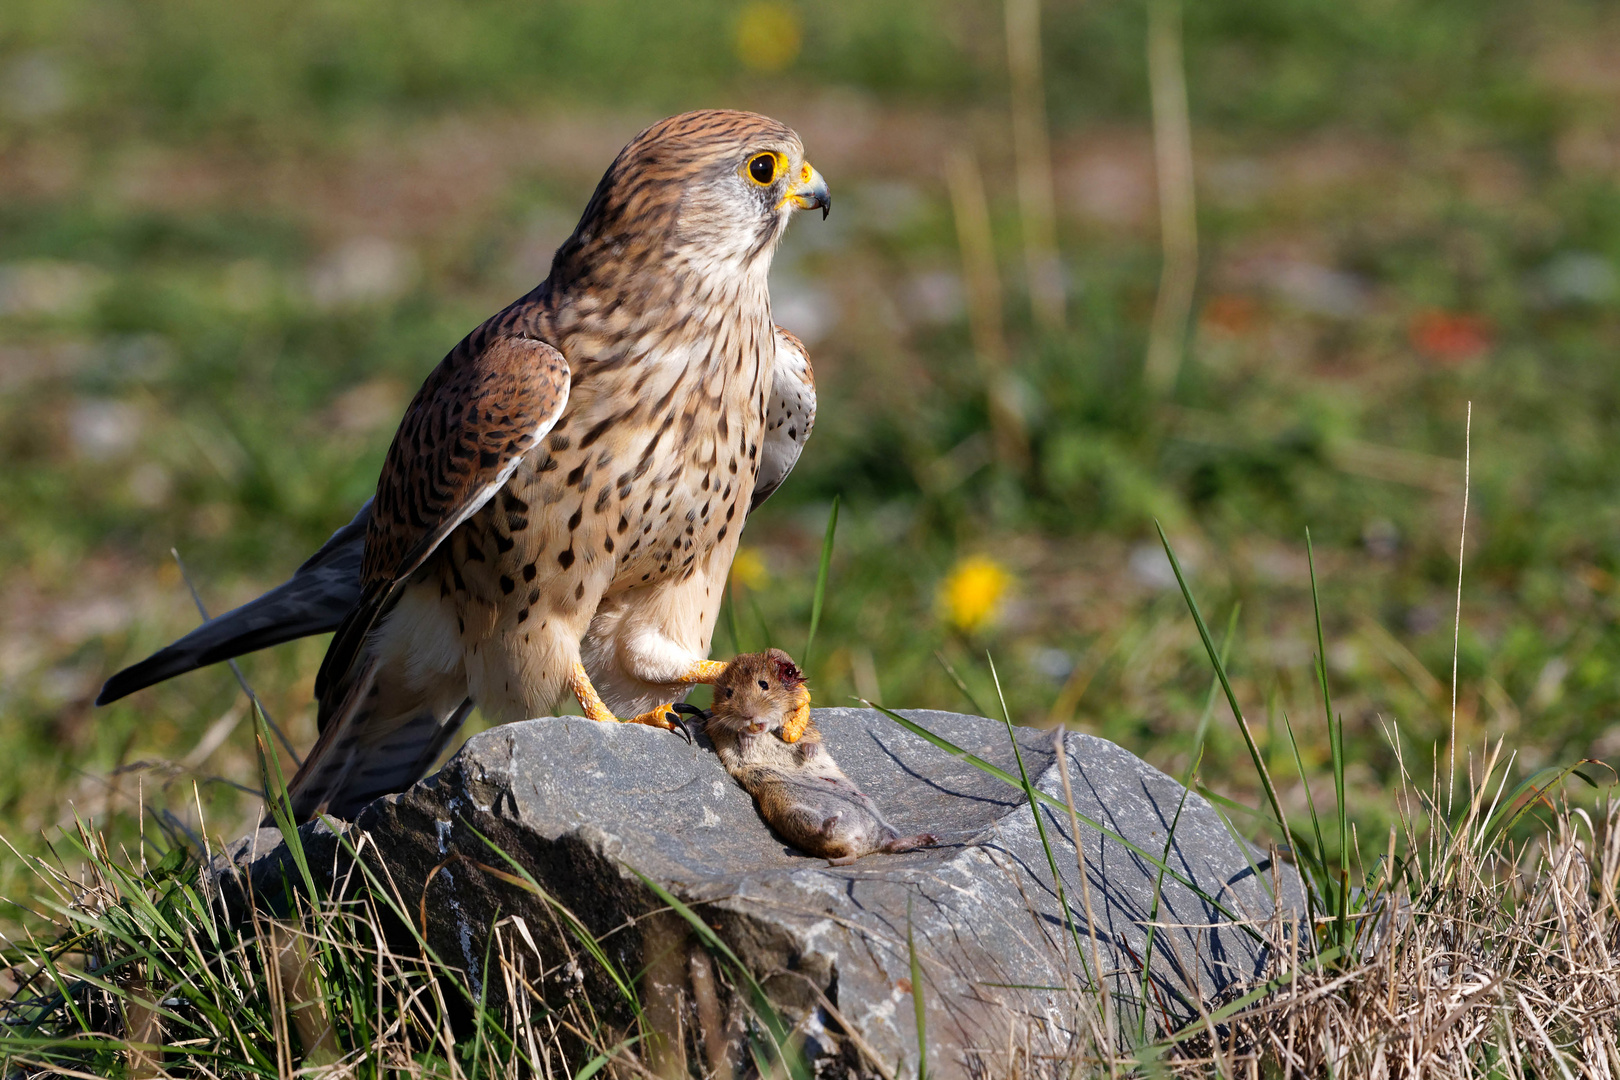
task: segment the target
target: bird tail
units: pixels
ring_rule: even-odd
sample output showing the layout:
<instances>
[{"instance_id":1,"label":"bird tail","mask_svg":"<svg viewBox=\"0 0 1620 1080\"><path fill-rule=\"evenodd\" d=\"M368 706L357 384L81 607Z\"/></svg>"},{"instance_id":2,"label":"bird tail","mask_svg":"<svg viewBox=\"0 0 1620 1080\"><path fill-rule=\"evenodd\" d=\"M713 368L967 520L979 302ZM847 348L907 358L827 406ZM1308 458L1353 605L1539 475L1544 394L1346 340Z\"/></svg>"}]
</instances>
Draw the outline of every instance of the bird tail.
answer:
<instances>
[{"instance_id":1,"label":"bird tail","mask_svg":"<svg viewBox=\"0 0 1620 1080\"><path fill-rule=\"evenodd\" d=\"M473 703L457 693L407 692L375 656L368 658L357 676L348 682L341 700L321 724L321 735L287 788L294 820L303 821L322 813L351 820L365 803L407 787L425 774L463 723Z\"/></svg>"},{"instance_id":2,"label":"bird tail","mask_svg":"<svg viewBox=\"0 0 1620 1080\"><path fill-rule=\"evenodd\" d=\"M283 584L247 604L214 617L174 643L107 679L95 704L104 706L133 692L192 670L293 639L332 631L342 624L361 599L360 570L371 505L369 500L351 522L339 530Z\"/></svg>"}]
</instances>

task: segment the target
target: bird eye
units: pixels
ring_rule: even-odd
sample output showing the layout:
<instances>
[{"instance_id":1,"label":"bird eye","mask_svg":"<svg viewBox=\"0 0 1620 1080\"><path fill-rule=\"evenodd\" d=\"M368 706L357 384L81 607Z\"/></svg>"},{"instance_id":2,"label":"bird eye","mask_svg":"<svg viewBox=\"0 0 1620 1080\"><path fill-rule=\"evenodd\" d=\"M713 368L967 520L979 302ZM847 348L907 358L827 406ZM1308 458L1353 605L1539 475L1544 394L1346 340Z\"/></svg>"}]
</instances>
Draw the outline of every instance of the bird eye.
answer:
<instances>
[{"instance_id":1,"label":"bird eye","mask_svg":"<svg viewBox=\"0 0 1620 1080\"><path fill-rule=\"evenodd\" d=\"M768 690L770 685L764 680L759 680L759 685L762 690Z\"/></svg>"},{"instance_id":2,"label":"bird eye","mask_svg":"<svg viewBox=\"0 0 1620 1080\"><path fill-rule=\"evenodd\" d=\"M776 176L778 163L777 156L769 152L756 155L749 161L747 166L749 175L755 182L763 186L772 183Z\"/></svg>"}]
</instances>

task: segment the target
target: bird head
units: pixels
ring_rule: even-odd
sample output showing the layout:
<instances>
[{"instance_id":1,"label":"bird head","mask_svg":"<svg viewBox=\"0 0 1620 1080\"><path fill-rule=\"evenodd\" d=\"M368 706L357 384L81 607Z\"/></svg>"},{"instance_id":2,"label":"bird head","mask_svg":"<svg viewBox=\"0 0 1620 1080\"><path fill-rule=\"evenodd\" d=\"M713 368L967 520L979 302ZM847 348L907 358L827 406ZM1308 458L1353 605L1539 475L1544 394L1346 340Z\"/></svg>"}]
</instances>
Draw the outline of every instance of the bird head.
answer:
<instances>
[{"instance_id":1,"label":"bird head","mask_svg":"<svg viewBox=\"0 0 1620 1080\"><path fill-rule=\"evenodd\" d=\"M830 210L831 196L825 180L807 160L800 138L787 126L759 114L727 110L707 110L677 115L654 124L630 142L607 170L571 239L558 252L558 262L605 251L621 262L685 262L706 273L768 268L769 258L793 212L802 209Z\"/></svg>"}]
</instances>

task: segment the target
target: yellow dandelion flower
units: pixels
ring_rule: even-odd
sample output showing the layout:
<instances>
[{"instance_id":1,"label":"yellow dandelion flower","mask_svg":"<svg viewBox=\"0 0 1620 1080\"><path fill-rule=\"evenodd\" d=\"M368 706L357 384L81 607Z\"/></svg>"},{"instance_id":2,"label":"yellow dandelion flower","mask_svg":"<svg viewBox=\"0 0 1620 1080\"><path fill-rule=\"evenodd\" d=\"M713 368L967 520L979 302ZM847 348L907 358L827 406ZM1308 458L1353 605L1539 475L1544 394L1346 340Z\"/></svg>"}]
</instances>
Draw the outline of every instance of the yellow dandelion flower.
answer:
<instances>
[{"instance_id":1,"label":"yellow dandelion flower","mask_svg":"<svg viewBox=\"0 0 1620 1080\"><path fill-rule=\"evenodd\" d=\"M770 581L770 575L764 559L759 550L752 547L742 547L737 550L732 563L730 577L733 584L739 584L757 591L766 588Z\"/></svg>"},{"instance_id":2,"label":"yellow dandelion flower","mask_svg":"<svg viewBox=\"0 0 1620 1080\"><path fill-rule=\"evenodd\" d=\"M802 29L798 13L787 3L762 0L745 5L739 15L735 27L734 44L738 58L749 69L763 73L771 73L783 70L797 58L802 42Z\"/></svg>"},{"instance_id":3,"label":"yellow dandelion flower","mask_svg":"<svg viewBox=\"0 0 1620 1080\"><path fill-rule=\"evenodd\" d=\"M976 633L991 624L997 616L1001 602L1013 581L1012 575L1000 564L987 556L977 555L960 559L941 585L939 593L939 604L944 617L957 629L966 633Z\"/></svg>"}]
</instances>

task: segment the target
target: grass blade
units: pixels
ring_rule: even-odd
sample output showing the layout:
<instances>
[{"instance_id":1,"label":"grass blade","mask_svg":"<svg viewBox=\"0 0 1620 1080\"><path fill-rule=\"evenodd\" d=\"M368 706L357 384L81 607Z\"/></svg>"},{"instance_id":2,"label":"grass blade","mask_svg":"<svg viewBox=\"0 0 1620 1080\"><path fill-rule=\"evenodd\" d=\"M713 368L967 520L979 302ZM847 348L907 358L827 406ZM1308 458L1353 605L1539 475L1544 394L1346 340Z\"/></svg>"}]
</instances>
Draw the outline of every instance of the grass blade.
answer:
<instances>
[{"instance_id":1,"label":"grass blade","mask_svg":"<svg viewBox=\"0 0 1620 1080\"><path fill-rule=\"evenodd\" d=\"M1307 552L1317 641L1317 669L1330 741L1330 751L1332 755L1340 841L1341 862L1348 865L1350 837L1345 795L1345 758L1343 740L1343 717L1335 718L1327 676L1325 642L1323 631L1320 601L1314 564L1314 553L1310 531L1306 529Z\"/></svg>"},{"instance_id":2,"label":"grass blade","mask_svg":"<svg viewBox=\"0 0 1620 1080\"><path fill-rule=\"evenodd\" d=\"M1304 872L1300 875L1306 882L1305 894L1308 916L1308 925L1316 926L1315 909L1322 900L1326 899L1325 910L1338 916L1336 940L1341 940L1345 927L1343 906L1340 902L1340 891L1334 884L1328 863L1319 819L1298 745L1287 713L1283 712L1282 717L1296 769L1300 779L1309 811L1316 846L1313 854L1307 858L1301 848L1295 847L1293 851L1295 862Z\"/></svg>"},{"instance_id":3,"label":"grass blade","mask_svg":"<svg viewBox=\"0 0 1620 1080\"><path fill-rule=\"evenodd\" d=\"M1005 725L1018 767L1021 784L1029 804L1048 864L1059 904L1063 911L1065 926L1071 936L1079 961L1089 983L1092 979L1067 897L1063 881L1045 827L1037 791L1027 772L1011 721L993 658L987 653L987 659L1000 704ZM1079 846L1079 837L1075 836L1074 843ZM1092 931L1088 925L1088 934Z\"/></svg>"},{"instance_id":4,"label":"grass blade","mask_svg":"<svg viewBox=\"0 0 1620 1080\"><path fill-rule=\"evenodd\" d=\"M937 661L972 708L976 715L983 716L987 715L986 711L977 701L961 676L942 651L935 649L934 654Z\"/></svg>"},{"instance_id":5,"label":"grass blade","mask_svg":"<svg viewBox=\"0 0 1620 1080\"><path fill-rule=\"evenodd\" d=\"M1086 814L1075 811L1080 821L1154 866L1163 868L1171 878L1190 890L1203 902L1229 919L1241 930L1256 941L1264 940L1258 930L1242 921L1229 908L1184 875L1170 867L1162 860ZM890 709L858 698L866 706L883 713L902 727L958 759L1020 790L1025 790L1018 778ZM1034 788L1034 797L1054 809L1069 813L1068 805Z\"/></svg>"},{"instance_id":6,"label":"grass blade","mask_svg":"<svg viewBox=\"0 0 1620 1080\"><path fill-rule=\"evenodd\" d=\"M1288 824L1264 760L1236 698L1226 671L1199 608L1187 582L1182 568L1161 525L1155 522L1164 549L1184 599L1188 606L1202 641L1244 740L1272 811L1276 823L1282 833L1285 844L1292 850L1294 845Z\"/></svg>"},{"instance_id":7,"label":"grass blade","mask_svg":"<svg viewBox=\"0 0 1620 1080\"><path fill-rule=\"evenodd\" d=\"M1195 758L1202 752L1210 723L1213 716L1215 702L1220 689L1219 679L1212 675L1211 681L1205 704L1201 712L1199 721L1195 729L1193 743ZM1235 638L1242 606L1240 602L1234 604L1228 620L1226 631L1220 650L1220 655L1223 665L1227 662L1231 645Z\"/></svg>"},{"instance_id":8,"label":"grass blade","mask_svg":"<svg viewBox=\"0 0 1620 1080\"><path fill-rule=\"evenodd\" d=\"M1224 813L1219 805L1214 805L1212 809L1235 846L1242 854L1251 873L1275 906L1278 898L1275 888L1261 866L1255 862L1251 852L1252 844L1243 837L1233 825L1229 817ZM1265 860L1265 869L1269 869L1274 865L1273 858L1281 852L1275 852ZM1200 786L1200 794L1207 794L1207 790Z\"/></svg>"},{"instance_id":9,"label":"grass blade","mask_svg":"<svg viewBox=\"0 0 1620 1080\"><path fill-rule=\"evenodd\" d=\"M587 1080L613 1061L621 1052L629 1048L639 1041L641 1037L637 1035L624 1039L608 1050L597 1055L584 1065L574 1076L574 1080Z\"/></svg>"},{"instance_id":10,"label":"grass blade","mask_svg":"<svg viewBox=\"0 0 1620 1080\"><path fill-rule=\"evenodd\" d=\"M819 561L817 576L813 597L809 629L801 665L808 671L813 646L821 618L829 573L841 497L835 495L830 510Z\"/></svg>"},{"instance_id":11,"label":"grass blade","mask_svg":"<svg viewBox=\"0 0 1620 1080\"><path fill-rule=\"evenodd\" d=\"M1590 762L1583 760L1564 767L1547 766L1521 781L1501 803L1501 807L1487 823L1481 834L1482 838L1510 831L1535 805L1544 800L1546 794L1572 775L1587 779L1578 772L1579 766ZM1602 762L1591 762L1602 766Z\"/></svg>"},{"instance_id":12,"label":"grass blade","mask_svg":"<svg viewBox=\"0 0 1620 1080\"><path fill-rule=\"evenodd\" d=\"M463 819L463 823L491 850L514 870L514 875L480 863L472 863L483 871L510 885L528 892L543 901L567 927L583 949L600 965L614 983L617 990L640 1019L641 1013L640 1002L631 982L611 959L599 941L568 907L549 893L521 863Z\"/></svg>"},{"instance_id":13,"label":"grass blade","mask_svg":"<svg viewBox=\"0 0 1620 1080\"><path fill-rule=\"evenodd\" d=\"M772 1041L779 1060L795 1080L812 1080L808 1065L790 1041L793 1032L772 1004L762 985L717 933L687 905L660 884L634 867L623 864L668 906L688 923L705 947L726 959L748 987L758 1016ZM761 1068L761 1075L770 1076L775 1070Z\"/></svg>"},{"instance_id":14,"label":"grass blade","mask_svg":"<svg viewBox=\"0 0 1620 1080\"><path fill-rule=\"evenodd\" d=\"M1145 1003L1148 999L1151 965L1165 870L1187 796L1190 790L1188 784L1195 775L1202 756L1202 748L1198 747L1197 754L1190 765L1170 828L1167 833L1162 855L1163 860L1156 873L1146 931L1140 990L1140 997ZM1138 1034L1138 1042L1146 1040L1147 1010L1142 1011Z\"/></svg>"},{"instance_id":15,"label":"grass blade","mask_svg":"<svg viewBox=\"0 0 1620 1080\"><path fill-rule=\"evenodd\" d=\"M1349 899L1350 832L1346 806L1345 765L1342 716L1335 717L1327 678L1325 640L1322 626L1321 607L1314 564L1314 551L1308 527L1306 531L1307 552L1317 644L1316 668L1323 700L1332 761L1336 799L1336 813L1339 830L1339 884L1333 906L1337 915L1336 940L1341 944L1347 943L1350 930L1347 922ZM1318 828L1318 849L1325 869L1326 859ZM1315 808L1312 800L1312 818L1315 826Z\"/></svg>"},{"instance_id":16,"label":"grass blade","mask_svg":"<svg viewBox=\"0 0 1620 1080\"><path fill-rule=\"evenodd\" d=\"M255 742L267 806L298 869L308 896L313 899L319 896L292 812L285 781L276 753L269 744L269 731L262 712L255 701L253 708L255 731Z\"/></svg>"},{"instance_id":17,"label":"grass blade","mask_svg":"<svg viewBox=\"0 0 1620 1080\"><path fill-rule=\"evenodd\" d=\"M912 917L912 902L908 896L907 913L907 943L909 955L911 994L913 998L915 1023L918 1053L917 1080L927 1080L927 1031L926 1014L921 967L915 944Z\"/></svg>"}]
</instances>

